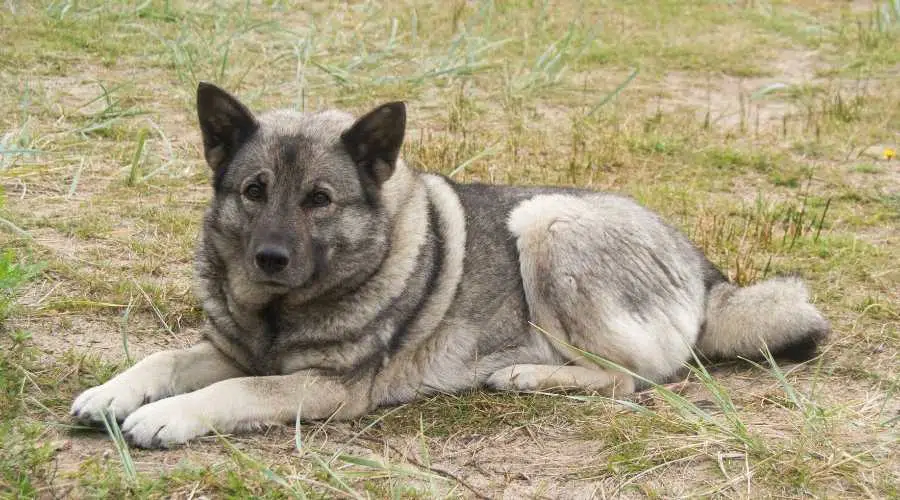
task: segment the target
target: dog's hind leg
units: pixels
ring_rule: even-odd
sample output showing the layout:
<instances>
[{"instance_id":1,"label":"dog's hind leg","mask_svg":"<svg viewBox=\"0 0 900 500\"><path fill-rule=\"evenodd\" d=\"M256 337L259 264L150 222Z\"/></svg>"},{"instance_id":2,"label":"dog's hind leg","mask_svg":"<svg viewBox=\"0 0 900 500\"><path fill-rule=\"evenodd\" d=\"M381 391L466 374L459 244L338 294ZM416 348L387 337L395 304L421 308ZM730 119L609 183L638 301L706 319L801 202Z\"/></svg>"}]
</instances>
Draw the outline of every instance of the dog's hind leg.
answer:
<instances>
[{"instance_id":1,"label":"dog's hind leg","mask_svg":"<svg viewBox=\"0 0 900 500\"><path fill-rule=\"evenodd\" d=\"M600 368L587 368L579 366L565 366L530 364L517 364L500 369L493 373L486 382L487 386L496 390L515 391L530 391L554 389L576 389L592 392L597 392L611 397L633 393L635 386L633 378L629 375L619 372L611 371Z\"/></svg>"},{"instance_id":2,"label":"dog's hind leg","mask_svg":"<svg viewBox=\"0 0 900 500\"><path fill-rule=\"evenodd\" d=\"M703 318L703 284L694 250L647 211L624 199L606 196L579 197L568 195L541 195L524 202L510 214L509 227L517 239L522 283L532 322L539 327L532 334L545 337L535 342L548 342L557 356L520 360L564 366L524 369L512 367L501 373L511 380L517 375L522 383L508 382L506 386L575 386L597 391L602 386L619 394L634 390L636 383L631 373L654 382L663 382L678 370L688 358ZM612 366L600 366L584 355L584 351L611 362ZM615 370L614 366L622 367L627 372Z\"/></svg>"}]
</instances>

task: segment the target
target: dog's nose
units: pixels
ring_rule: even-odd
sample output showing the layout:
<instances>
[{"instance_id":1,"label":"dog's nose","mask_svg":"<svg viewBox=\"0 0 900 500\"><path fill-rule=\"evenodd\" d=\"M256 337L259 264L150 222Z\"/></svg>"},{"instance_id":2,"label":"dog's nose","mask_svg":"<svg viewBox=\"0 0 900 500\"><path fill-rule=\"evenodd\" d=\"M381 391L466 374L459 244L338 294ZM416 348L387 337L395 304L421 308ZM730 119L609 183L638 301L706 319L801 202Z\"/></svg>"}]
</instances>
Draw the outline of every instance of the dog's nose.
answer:
<instances>
[{"instance_id":1,"label":"dog's nose","mask_svg":"<svg viewBox=\"0 0 900 500\"><path fill-rule=\"evenodd\" d=\"M267 245L260 248L255 255L255 260L258 267L267 274L273 274L279 272L285 268L289 261L289 255L286 248L279 246Z\"/></svg>"}]
</instances>

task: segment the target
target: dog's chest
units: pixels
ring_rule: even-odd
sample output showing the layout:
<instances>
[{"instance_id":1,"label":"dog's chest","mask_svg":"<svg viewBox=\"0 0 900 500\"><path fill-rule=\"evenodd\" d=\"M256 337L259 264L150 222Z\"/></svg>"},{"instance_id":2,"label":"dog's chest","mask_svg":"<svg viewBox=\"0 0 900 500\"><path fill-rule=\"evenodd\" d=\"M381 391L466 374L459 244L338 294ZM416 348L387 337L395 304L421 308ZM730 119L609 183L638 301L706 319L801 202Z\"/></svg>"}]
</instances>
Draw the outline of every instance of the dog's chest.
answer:
<instances>
[{"instance_id":1,"label":"dog's chest","mask_svg":"<svg viewBox=\"0 0 900 500\"><path fill-rule=\"evenodd\" d=\"M285 334L291 331L290 325L286 324L280 301L275 301L254 312L247 312L235 315L233 309L231 317L234 321L235 329L220 329L218 336L219 340L226 340L230 346L229 350L238 363L254 375L275 375L283 373L279 367L283 364L281 348Z\"/></svg>"},{"instance_id":2,"label":"dog's chest","mask_svg":"<svg viewBox=\"0 0 900 500\"><path fill-rule=\"evenodd\" d=\"M308 310L293 310L280 303L273 303L260 311L258 323L252 332L247 332L252 340L244 351L247 359L247 364L256 375L281 375L311 369L334 373L339 373L351 369L370 354L371 348L368 341L342 330L343 335L336 331L333 322L327 315L313 314Z\"/></svg>"},{"instance_id":3,"label":"dog's chest","mask_svg":"<svg viewBox=\"0 0 900 500\"><path fill-rule=\"evenodd\" d=\"M303 341L306 336L304 330L296 321L292 321L291 315L286 314L280 301L274 301L260 312L260 325L253 346L253 365L260 375L276 375L286 373L285 366L301 352L307 347Z\"/></svg>"}]
</instances>

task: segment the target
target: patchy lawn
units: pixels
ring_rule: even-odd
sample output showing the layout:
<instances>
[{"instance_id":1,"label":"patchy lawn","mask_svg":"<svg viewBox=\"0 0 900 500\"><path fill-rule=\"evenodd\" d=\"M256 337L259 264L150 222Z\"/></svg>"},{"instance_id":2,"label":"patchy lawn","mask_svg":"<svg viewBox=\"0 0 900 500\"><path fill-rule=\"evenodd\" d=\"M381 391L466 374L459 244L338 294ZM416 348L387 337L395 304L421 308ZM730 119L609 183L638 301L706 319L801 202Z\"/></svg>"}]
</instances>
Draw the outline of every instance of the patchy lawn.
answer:
<instances>
[{"instance_id":1,"label":"patchy lawn","mask_svg":"<svg viewBox=\"0 0 900 500\"><path fill-rule=\"evenodd\" d=\"M900 1L559 1L340 2L11 1L0 6L0 345L0 492L3 496L274 497L785 497L900 497L900 358L900 159L885 153L900 146ZM563 394L440 396L352 421L272 428L263 435L214 436L171 451L122 450L103 433L74 428L66 413L73 396L157 349L184 347L196 340L204 317L190 289L192 252L210 188L192 105L197 83L212 80L239 95L254 109L343 107L359 113L389 98L408 101L410 126L404 156L420 168L450 175L457 180L584 186L627 193L679 225L734 279L743 284L775 273L798 273L808 280L816 302L833 323L834 334L820 358L804 365L773 368L733 364L695 371L679 385L638 395L630 403Z\"/></svg>"}]
</instances>

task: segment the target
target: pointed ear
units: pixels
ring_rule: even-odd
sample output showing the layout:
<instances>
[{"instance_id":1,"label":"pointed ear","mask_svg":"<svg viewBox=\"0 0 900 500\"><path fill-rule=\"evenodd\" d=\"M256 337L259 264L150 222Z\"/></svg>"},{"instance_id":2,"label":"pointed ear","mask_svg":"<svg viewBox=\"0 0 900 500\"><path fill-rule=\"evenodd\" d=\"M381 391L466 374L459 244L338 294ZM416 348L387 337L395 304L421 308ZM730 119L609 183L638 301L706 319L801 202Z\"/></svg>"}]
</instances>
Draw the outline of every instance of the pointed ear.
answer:
<instances>
[{"instance_id":1,"label":"pointed ear","mask_svg":"<svg viewBox=\"0 0 900 500\"><path fill-rule=\"evenodd\" d=\"M406 111L404 102L392 102L379 106L357 120L354 125L342 134L341 138L347 150L362 172L380 185L393 174L405 133L406 117Z\"/></svg>"},{"instance_id":2,"label":"pointed ear","mask_svg":"<svg viewBox=\"0 0 900 500\"><path fill-rule=\"evenodd\" d=\"M222 174L223 168L245 142L258 129L258 123L248 108L237 99L222 89L210 83L200 82L197 91L197 109L200 127L203 139L206 160L215 173L217 181Z\"/></svg>"}]
</instances>

